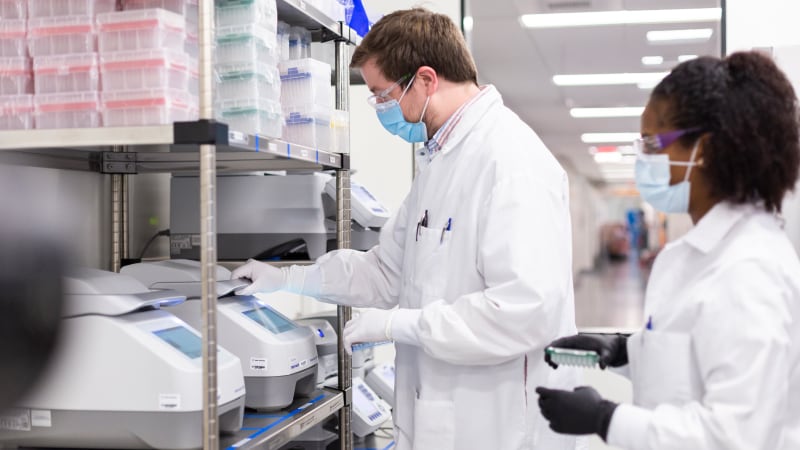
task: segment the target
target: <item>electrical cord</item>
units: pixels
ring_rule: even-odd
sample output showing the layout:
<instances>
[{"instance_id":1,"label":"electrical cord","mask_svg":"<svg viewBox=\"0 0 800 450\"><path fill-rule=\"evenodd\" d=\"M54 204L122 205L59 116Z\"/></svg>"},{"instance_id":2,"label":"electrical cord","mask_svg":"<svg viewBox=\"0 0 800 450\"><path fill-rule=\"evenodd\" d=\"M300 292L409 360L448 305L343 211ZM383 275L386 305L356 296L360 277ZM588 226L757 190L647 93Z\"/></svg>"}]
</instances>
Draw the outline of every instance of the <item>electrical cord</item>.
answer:
<instances>
[{"instance_id":1,"label":"electrical cord","mask_svg":"<svg viewBox=\"0 0 800 450\"><path fill-rule=\"evenodd\" d=\"M156 239L160 236L170 236L170 229L165 229L160 231L159 231L150 238L144 246L139 254L138 259L141 260L148 249Z\"/></svg>"}]
</instances>

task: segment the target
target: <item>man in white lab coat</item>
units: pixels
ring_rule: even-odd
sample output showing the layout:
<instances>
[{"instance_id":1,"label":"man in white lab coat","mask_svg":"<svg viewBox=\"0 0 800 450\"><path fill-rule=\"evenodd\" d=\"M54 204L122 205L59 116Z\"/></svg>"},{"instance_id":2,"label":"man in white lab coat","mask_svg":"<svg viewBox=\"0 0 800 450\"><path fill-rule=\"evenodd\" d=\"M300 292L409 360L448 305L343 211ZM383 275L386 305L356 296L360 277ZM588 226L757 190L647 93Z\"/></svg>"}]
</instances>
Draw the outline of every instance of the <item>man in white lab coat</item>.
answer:
<instances>
[{"instance_id":1,"label":"man in white lab coat","mask_svg":"<svg viewBox=\"0 0 800 450\"><path fill-rule=\"evenodd\" d=\"M460 31L448 17L419 8L391 13L376 23L353 54L351 66L359 68L372 94L369 99L386 130L410 142L425 142L424 166L397 214L382 229L379 245L367 252L340 250L324 255L312 266L277 269L254 260L234 271L233 276L253 279L245 293L286 289L347 306L372 307L349 322L344 331L345 344L393 339L396 345L395 436L398 450L575 449L575 437L553 434L537 409L535 385L574 387L577 373L551 370L543 363L543 349L555 336L575 333L567 175L535 133L504 105L494 86L478 86L476 69Z\"/></svg>"},{"instance_id":2,"label":"man in white lab coat","mask_svg":"<svg viewBox=\"0 0 800 450\"><path fill-rule=\"evenodd\" d=\"M616 404L604 399L590 386L568 391L539 388L541 409L555 431L572 434L597 433L615 447L633 450L800 450L800 261L784 230L780 212L784 195L796 186L800 164L797 98L788 79L769 57L755 52L741 52L723 58L703 57L680 64L655 88L642 116L636 179L641 196L659 210L670 213L688 213L696 226L683 237L667 245L656 258L646 291L644 328L631 336L572 335L551 343L555 346L598 351L602 364L625 369L633 384L633 404Z\"/></svg>"}]
</instances>

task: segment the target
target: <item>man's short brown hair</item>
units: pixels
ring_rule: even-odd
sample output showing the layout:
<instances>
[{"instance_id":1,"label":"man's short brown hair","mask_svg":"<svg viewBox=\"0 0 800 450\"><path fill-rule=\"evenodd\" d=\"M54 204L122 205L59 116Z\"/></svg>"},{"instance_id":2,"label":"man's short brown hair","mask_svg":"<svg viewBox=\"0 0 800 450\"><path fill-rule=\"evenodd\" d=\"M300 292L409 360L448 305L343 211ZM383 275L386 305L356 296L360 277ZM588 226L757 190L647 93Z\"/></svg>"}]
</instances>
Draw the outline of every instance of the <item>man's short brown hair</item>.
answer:
<instances>
[{"instance_id":1,"label":"man's short brown hair","mask_svg":"<svg viewBox=\"0 0 800 450\"><path fill-rule=\"evenodd\" d=\"M388 80L398 80L407 75L412 74L421 66L428 66L434 69L440 77L452 82L471 82L477 85L477 71L463 36L458 28L448 16L420 8L414 8L406 10L399 10L383 17L371 28L353 54L350 66L356 68L363 66L372 57Z\"/></svg>"}]
</instances>

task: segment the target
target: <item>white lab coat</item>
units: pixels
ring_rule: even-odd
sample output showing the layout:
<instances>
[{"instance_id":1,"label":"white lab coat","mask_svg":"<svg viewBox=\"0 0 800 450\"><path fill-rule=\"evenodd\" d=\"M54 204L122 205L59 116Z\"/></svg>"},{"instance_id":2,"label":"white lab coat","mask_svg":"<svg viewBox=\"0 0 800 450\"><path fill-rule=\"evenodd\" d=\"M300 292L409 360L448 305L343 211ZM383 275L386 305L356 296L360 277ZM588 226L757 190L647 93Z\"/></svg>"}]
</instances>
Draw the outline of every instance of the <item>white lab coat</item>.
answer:
<instances>
[{"instance_id":1,"label":"white lab coat","mask_svg":"<svg viewBox=\"0 0 800 450\"><path fill-rule=\"evenodd\" d=\"M628 449L693 449L746 450L800 449L800 262L778 219L758 206L720 203L707 213L687 235L666 247L656 259L646 292L645 320L651 320L652 327L632 335L628 342L630 377L634 385L634 405L620 405L613 415L608 436L609 444Z\"/></svg>"},{"instance_id":2,"label":"white lab coat","mask_svg":"<svg viewBox=\"0 0 800 450\"><path fill-rule=\"evenodd\" d=\"M567 175L536 134L505 106L494 87L490 87L467 109L442 149L414 181L411 190L398 212L382 230L379 245L367 252L344 250L332 252L318 259L321 276L320 297L340 304L384 308L401 307L395 319L396 358L395 421L397 450L575 449L575 437L554 434L539 413L535 386L573 388L577 373L566 368L553 371L543 362L543 348L556 337L575 333ZM426 209L429 226L416 228Z\"/></svg>"}]
</instances>

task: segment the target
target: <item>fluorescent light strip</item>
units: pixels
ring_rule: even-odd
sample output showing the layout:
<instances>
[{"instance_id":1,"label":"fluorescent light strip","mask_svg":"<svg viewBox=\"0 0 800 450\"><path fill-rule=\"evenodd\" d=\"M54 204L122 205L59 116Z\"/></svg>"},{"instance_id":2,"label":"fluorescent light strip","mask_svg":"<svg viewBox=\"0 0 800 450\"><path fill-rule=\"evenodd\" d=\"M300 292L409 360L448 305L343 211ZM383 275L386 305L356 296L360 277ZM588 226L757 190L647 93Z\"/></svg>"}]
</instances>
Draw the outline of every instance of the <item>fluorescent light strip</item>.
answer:
<instances>
[{"instance_id":1,"label":"fluorescent light strip","mask_svg":"<svg viewBox=\"0 0 800 450\"><path fill-rule=\"evenodd\" d=\"M661 56L645 56L641 58L642 64L647 65L659 65L663 63L665 59Z\"/></svg>"},{"instance_id":2,"label":"fluorescent light strip","mask_svg":"<svg viewBox=\"0 0 800 450\"><path fill-rule=\"evenodd\" d=\"M617 85L646 83L648 82L657 83L666 76L669 72L649 72L647 73L623 73L591 74L559 75L553 76L553 82L559 86L579 86L602 85Z\"/></svg>"},{"instance_id":3,"label":"fluorescent light strip","mask_svg":"<svg viewBox=\"0 0 800 450\"><path fill-rule=\"evenodd\" d=\"M699 56L697 55L679 55L678 57L678 61L680 62L684 62L690 60L695 59Z\"/></svg>"},{"instance_id":4,"label":"fluorescent light strip","mask_svg":"<svg viewBox=\"0 0 800 450\"><path fill-rule=\"evenodd\" d=\"M596 118L619 117L640 117L645 107L607 107L605 108L570 108L570 115L575 118Z\"/></svg>"},{"instance_id":5,"label":"fluorescent light strip","mask_svg":"<svg viewBox=\"0 0 800 450\"><path fill-rule=\"evenodd\" d=\"M519 17L523 26L530 28L553 28L591 26L634 24L677 23L700 22L719 21L721 17L721 8L697 8L691 9L639 10L624 10L568 13L534 14L526 14Z\"/></svg>"},{"instance_id":6,"label":"fluorescent light strip","mask_svg":"<svg viewBox=\"0 0 800 450\"><path fill-rule=\"evenodd\" d=\"M629 143L642 136L637 132L623 132L621 133L585 133L581 135L582 142L587 143Z\"/></svg>"},{"instance_id":7,"label":"fluorescent light strip","mask_svg":"<svg viewBox=\"0 0 800 450\"><path fill-rule=\"evenodd\" d=\"M693 29L671 30L649 31L646 35L648 41L653 42L675 41L696 40L709 40L714 31L710 28L704 28L702 29Z\"/></svg>"}]
</instances>

